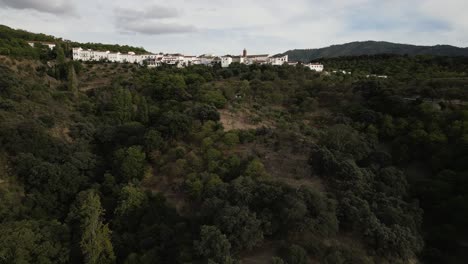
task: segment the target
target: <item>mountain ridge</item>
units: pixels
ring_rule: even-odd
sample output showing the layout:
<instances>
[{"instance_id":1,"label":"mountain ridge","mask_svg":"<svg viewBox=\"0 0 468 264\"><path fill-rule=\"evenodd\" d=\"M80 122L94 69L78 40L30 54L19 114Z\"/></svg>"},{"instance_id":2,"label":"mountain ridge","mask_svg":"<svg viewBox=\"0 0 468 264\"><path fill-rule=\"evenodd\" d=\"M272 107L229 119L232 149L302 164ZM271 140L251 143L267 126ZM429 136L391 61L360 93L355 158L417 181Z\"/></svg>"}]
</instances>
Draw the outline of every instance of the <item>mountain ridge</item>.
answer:
<instances>
[{"instance_id":1,"label":"mountain ridge","mask_svg":"<svg viewBox=\"0 0 468 264\"><path fill-rule=\"evenodd\" d=\"M295 49L289 50L283 53L284 55L288 55L290 60L305 62L322 58L329 58L347 56L376 55L381 54L409 55L411 56L422 55L445 56L468 56L468 48L457 47L455 46L443 44L429 46L406 44L395 43L384 41L377 41L370 40L366 41L358 41L341 44L332 45L327 47L314 49Z\"/></svg>"}]
</instances>

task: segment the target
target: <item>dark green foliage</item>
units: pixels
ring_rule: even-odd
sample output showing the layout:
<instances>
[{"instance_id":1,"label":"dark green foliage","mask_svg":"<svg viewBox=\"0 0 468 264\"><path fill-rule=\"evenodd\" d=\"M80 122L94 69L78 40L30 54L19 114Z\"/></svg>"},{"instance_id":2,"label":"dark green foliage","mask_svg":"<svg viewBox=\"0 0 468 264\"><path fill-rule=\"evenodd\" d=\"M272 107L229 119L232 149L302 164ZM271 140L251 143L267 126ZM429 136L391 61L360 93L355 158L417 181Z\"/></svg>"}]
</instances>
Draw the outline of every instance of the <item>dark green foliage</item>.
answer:
<instances>
[{"instance_id":1,"label":"dark green foliage","mask_svg":"<svg viewBox=\"0 0 468 264\"><path fill-rule=\"evenodd\" d=\"M78 91L78 82L75 69L73 64L69 64L68 71L68 78L67 76L68 84L68 90L74 94L75 95L77 95Z\"/></svg>"},{"instance_id":2,"label":"dark green foliage","mask_svg":"<svg viewBox=\"0 0 468 264\"><path fill-rule=\"evenodd\" d=\"M56 221L32 221L23 220L25 221L9 222L0 224L0 263L39 263L43 264L50 263L69 263L69 231L67 226Z\"/></svg>"},{"instance_id":3,"label":"dark green foliage","mask_svg":"<svg viewBox=\"0 0 468 264\"><path fill-rule=\"evenodd\" d=\"M114 155L115 159L114 160L115 163L114 168L116 174L120 175L120 179L125 182L134 179L141 180L144 176L146 165L146 155L143 151L141 146L133 146L117 150Z\"/></svg>"},{"instance_id":4,"label":"dark green foliage","mask_svg":"<svg viewBox=\"0 0 468 264\"><path fill-rule=\"evenodd\" d=\"M331 150L337 151L349 155L355 159L359 160L368 155L370 149L369 144L364 137L360 135L357 131L350 127L346 125L339 124L333 126L326 130L324 135L321 139L321 144L326 146Z\"/></svg>"},{"instance_id":5,"label":"dark green foliage","mask_svg":"<svg viewBox=\"0 0 468 264\"><path fill-rule=\"evenodd\" d=\"M119 200L119 204L116 210L112 225L113 229L113 244L115 248L117 259L131 261L135 261L138 263L181 263L185 258L184 254L188 248L193 247L193 241L186 237L188 231L186 225L174 209L167 204L161 195L152 195L141 191L134 187L130 186L124 188L121 193Z\"/></svg>"},{"instance_id":6,"label":"dark green foliage","mask_svg":"<svg viewBox=\"0 0 468 264\"><path fill-rule=\"evenodd\" d=\"M230 255L230 248L231 246L227 238L221 232L217 227L213 226L202 226L200 233L200 240L195 242L195 248L197 252L200 256L205 258L209 261L222 264L223 263L232 263Z\"/></svg>"},{"instance_id":7,"label":"dark green foliage","mask_svg":"<svg viewBox=\"0 0 468 264\"><path fill-rule=\"evenodd\" d=\"M128 122L132 120L133 109L132 98L130 91L126 89L122 88L118 88L115 92L115 93L112 99L112 107L113 117L118 123L122 124Z\"/></svg>"},{"instance_id":8,"label":"dark green foliage","mask_svg":"<svg viewBox=\"0 0 468 264\"><path fill-rule=\"evenodd\" d=\"M163 114L160 118L158 124L160 132L161 130L164 136L170 138L177 138L182 136L189 132L190 127L191 123L191 120L189 116L185 114L177 112L170 111Z\"/></svg>"},{"instance_id":9,"label":"dark green foliage","mask_svg":"<svg viewBox=\"0 0 468 264\"><path fill-rule=\"evenodd\" d=\"M283 250L284 260L289 264L304 264L308 263L308 259L306 251L301 247L297 245L292 245Z\"/></svg>"},{"instance_id":10,"label":"dark green foliage","mask_svg":"<svg viewBox=\"0 0 468 264\"><path fill-rule=\"evenodd\" d=\"M219 109L224 107L227 101L226 100L221 91L207 91L202 97L202 101L207 104L212 105Z\"/></svg>"},{"instance_id":11,"label":"dark green foliage","mask_svg":"<svg viewBox=\"0 0 468 264\"><path fill-rule=\"evenodd\" d=\"M86 184L87 180L82 173L80 173L79 168L68 162L63 164L51 163L37 158L30 154L20 154L16 160L17 166L17 174L24 183L25 190L32 195L26 198L30 202L34 213L40 215L44 213L60 216L67 212L68 206L74 198L75 194ZM90 168L82 168L85 170Z\"/></svg>"},{"instance_id":12,"label":"dark green foliage","mask_svg":"<svg viewBox=\"0 0 468 264\"><path fill-rule=\"evenodd\" d=\"M202 123L210 120L213 121L219 121L220 117L220 116L216 108L210 105L204 104L199 104L195 106L194 106L191 110L193 117L201 121Z\"/></svg>"},{"instance_id":13,"label":"dark green foliage","mask_svg":"<svg viewBox=\"0 0 468 264\"><path fill-rule=\"evenodd\" d=\"M261 221L257 219L255 214L250 212L248 208L235 206L225 206L219 213L219 214L215 219L215 225L220 228L221 231L226 234L230 242L238 249L251 249L263 239L263 235L260 227Z\"/></svg>"},{"instance_id":14,"label":"dark green foliage","mask_svg":"<svg viewBox=\"0 0 468 264\"><path fill-rule=\"evenodd\" d=\"M319 173L329 181L338 198L339 219L341 228L352 230L361 230L360 233L368 244L382 254L393 254L397 257L406 258L421 250L422 242L418 232L420 224L421 213L413 205L405 202L407 187L403 173L393 167L384 168L375 175L372 170L358 167L354 161L346 160L341 156L326 149L315 149L311 159L317 168Z\"/></svg>"},{"instance_id":15,"label":"dark green foliage","mask_svg":"<svg viewBox=\"0 0 468 264\"><path fill-rule=\"evenodd\" d=\"M73 233L77 241L75 247L79 246L81 254L82 262L88 264L101 263L106 264L115 262L115 257L111 240L111 232L107 224L102 223L102 219L104 212L101 206L100 197L96 194L94 190L88 190L77 195L77 198L70 210L67 220L74 230ZM73 262L78 262L76 258Z\"/></svg>"},{"instance_id":16,"label":"dark green foliage","mask_svg":"<svg viewBox=\"0 0 468 264\"><path fill-rule=\"evenodd\" d=\"M157 150L163 147L164 141L164 140L159 132L159 131L152 129L153 130L149 130L145 135L144 142L145 148L149 151Z\"/></svg>"}]
</instances>

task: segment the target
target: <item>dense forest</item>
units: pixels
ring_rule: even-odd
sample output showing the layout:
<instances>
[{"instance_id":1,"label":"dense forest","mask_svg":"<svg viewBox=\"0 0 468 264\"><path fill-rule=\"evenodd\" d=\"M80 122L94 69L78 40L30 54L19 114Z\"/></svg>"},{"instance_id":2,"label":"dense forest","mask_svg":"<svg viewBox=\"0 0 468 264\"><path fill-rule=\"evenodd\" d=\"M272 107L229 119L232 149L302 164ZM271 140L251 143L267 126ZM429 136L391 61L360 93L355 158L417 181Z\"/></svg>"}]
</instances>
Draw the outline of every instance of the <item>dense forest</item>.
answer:
<instances>
[{"instance_id":1,"label":"dense forest","mask_svg":"<svg viewBox=\"0 0 468 264\"><path fill-rule=\"evenodd\" d=\"M461 48L448 45L420 46L379 41L363 41L359 42L354 42L338 45L333 45L328 47L316 49L298 49L290 50L284 53L288 55L290 60L304 62L309 62L316 59L350 56L375 55L385 54L419 56L417 55L444 56L468 56L468 48Z\"/></svg>"},{"instance_id":2,"label":"dense forest","mask_svg":"<svg viewBox=\"0 0 468 264\"><path fill-rule=\"evenodd\" d=\"M134 64L115 64L103 62L71 62L65 45L60 45L44 58L0 56L0 238L0 263L330 263L467 263L468 215L468 108L466 101L466 60L462 58L387 56L337 58L323 61L326 67L353 70L352 74L318 74L302 66L232 65L228 68L196 66L181 69L166 67L151 69ZM367 78L368 73L389 74L387 79Z\"/></svg>"}]
</instances>

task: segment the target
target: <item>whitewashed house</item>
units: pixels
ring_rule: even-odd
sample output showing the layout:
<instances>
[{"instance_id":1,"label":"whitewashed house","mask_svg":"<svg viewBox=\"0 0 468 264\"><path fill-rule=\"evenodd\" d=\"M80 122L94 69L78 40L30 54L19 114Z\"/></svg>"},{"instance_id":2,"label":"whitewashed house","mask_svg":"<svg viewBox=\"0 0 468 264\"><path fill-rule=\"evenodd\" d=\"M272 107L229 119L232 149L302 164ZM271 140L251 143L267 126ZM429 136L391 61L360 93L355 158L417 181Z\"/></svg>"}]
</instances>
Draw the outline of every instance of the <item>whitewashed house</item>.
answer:
<instances>
[{"instance_id":1,"label":"whitewashed house","mask_svg":"<svg viewBox=\"0 0 468 264\"><path fill-rule=\"evenodd\" d=\"M229 67L232 62L233 62L233 58L230 56L224 56L222 57L221 58L221 66L224 68Z\"/></svg>"},{"instance_id":2,"label":"whitewashed house","mask_svg":"<svg viewBox=\"0 0 468 264\"><path fill-rule=\"evenodd\" d=\"M305 67L307 67L312 70L318 72L322 72L324 70L324 66L322 64L318 63L310 63L308 64L304 64Z\"/></svg>"},{"instance_id":3,"label":"whitewashed house","mask_svg":"<svg viewBox=\"0 0 468 264\"><path fill-rule=\"evenodd\" d=\"M267 54L249 55L248 56L246 48L241 56L234 56L228 55L221 57L221 67L229 67L230 64L235 63L248 64L246 65L257 64L267 64L279 66L285 64L283 63L288 63L288 55L279 55L271 56Z\"/></svg>"},{"instance_id":4,"label":"whitewashed house","mask_svg":"<svg viewBox=\"0 0 468 264\"><path fill-rule=\"evenodd\" d=\"M269 60L269 64L273 65L280 66L288 62L288 55L276 55L271 57L267 60Z\"/></svg>"},{"instance_id":5,"label":"whitewashed house","mask_svg":"<svg viewBox=\"0 0 468 264\"><path fill-rule=\"evenodd\" d=\"M35 47L35 44L39 44L38 43L48 47L51 51L52 50L56 47L56 44L51 42L47 42L33 41L29 41L28 43L31 47Z\"/></svg>"},{"instance_id":6,"label":"whitewashed house","mask_svg":"<svg viewBox=\"0 0 468 264\"><path fill-rule=\"evenodd\" d=\"M114 53L107 51L95 51L90 49L86 50L79 48L73 48L72 52L73 56L73 60L88 61L106 61L122 63L126 62L131 63L136 63L150 67L158 67L165 64L180 67L178 68L187 67L193 65L199 65L212 66L219 63L224 68L228 67L233 63L248 64L266 64L278 66L285 64L294 65L298 63L293 63L288 61L288 55L281 55L269 56L268 54L248 55L246 48L241 56L234 56L228 55L220 57L209 54L205 54L198 56L190 56L179 54L153 54L149 53L136 55L134 52L122 53L118 52ZM305 66L320 73L323 69L323 65L311 63L306 65Z\"/></svg>"}]
</instances>

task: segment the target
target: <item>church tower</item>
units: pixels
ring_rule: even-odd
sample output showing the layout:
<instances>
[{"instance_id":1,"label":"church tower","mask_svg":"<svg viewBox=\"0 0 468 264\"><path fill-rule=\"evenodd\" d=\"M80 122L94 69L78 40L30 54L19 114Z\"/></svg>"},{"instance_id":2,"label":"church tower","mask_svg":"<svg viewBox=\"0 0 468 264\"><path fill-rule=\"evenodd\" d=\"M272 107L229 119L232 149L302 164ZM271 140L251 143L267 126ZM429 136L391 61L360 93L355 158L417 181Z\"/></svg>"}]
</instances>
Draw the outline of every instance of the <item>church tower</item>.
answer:
<instances>
[{"instance_id":1,"label":"church tower","mask_svg":"<svg viewBox=\"0 0 468 264\"><path fill-rule=\"evenodd\" d=\"M243 53L243 57L247 57L247 51L244 47Z\"/></svg>"}]
</instances>

